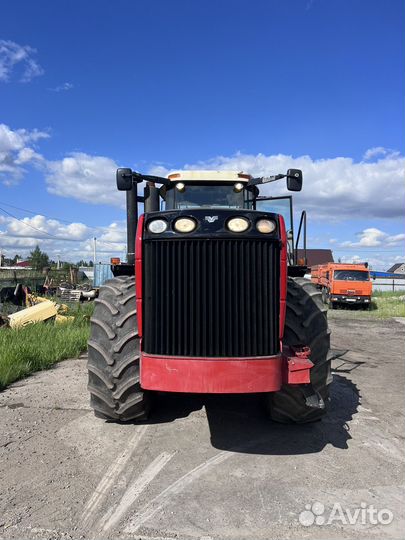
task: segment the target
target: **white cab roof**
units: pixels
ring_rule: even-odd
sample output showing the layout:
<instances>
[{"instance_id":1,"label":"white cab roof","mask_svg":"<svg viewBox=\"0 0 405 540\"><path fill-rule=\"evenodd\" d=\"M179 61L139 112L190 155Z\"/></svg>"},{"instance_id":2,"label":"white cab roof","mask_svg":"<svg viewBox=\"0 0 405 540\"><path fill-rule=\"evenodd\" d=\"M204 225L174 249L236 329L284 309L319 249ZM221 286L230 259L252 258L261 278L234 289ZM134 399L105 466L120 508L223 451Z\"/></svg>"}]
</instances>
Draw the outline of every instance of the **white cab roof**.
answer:
<instances>
[{"instance_id":1,"label":"white cab roof","mask_svg":"<svg viewBox=\"0 0 405 540\"><path fill-rule=\"evenodd\" d=\"M174 181L218 181L241 182L247 182L251 177L251 175L242 172L226 170L181 170L172 172L168 175L168 179Z\"/></svg>"}]
</instances>

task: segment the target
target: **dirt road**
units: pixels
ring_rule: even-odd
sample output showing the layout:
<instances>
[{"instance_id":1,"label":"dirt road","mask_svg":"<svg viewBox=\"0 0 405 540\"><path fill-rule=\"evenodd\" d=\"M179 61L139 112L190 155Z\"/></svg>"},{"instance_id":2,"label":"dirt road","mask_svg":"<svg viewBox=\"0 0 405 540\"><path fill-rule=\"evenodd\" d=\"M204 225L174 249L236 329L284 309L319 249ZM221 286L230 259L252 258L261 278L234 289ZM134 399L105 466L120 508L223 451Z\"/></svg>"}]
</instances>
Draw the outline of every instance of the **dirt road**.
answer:
<instances>
[{"instance_id":1,"label":"dirt road","mask_svg":"<svg viewBox=\"0 0 405 540\"><path fill-rule=\"evenodd\" d=\"M145 425L119 425L106 423L94 417L88 406L85 359L66 361L51 370L22 381L0 394L0 538L148 538L232 539L257 538L402 538L405 527L403 506L404 452L404 390L403 325L396 321L352 320L332 320L332 346L347 352L341 360L335 360L331 412L324 421L308 426L287 426L274 424L266 419L257 396L199 396L160 395L157 399L157 409ZM381 513L371 517L370 504Z\"/></svg>"}]
</instances>

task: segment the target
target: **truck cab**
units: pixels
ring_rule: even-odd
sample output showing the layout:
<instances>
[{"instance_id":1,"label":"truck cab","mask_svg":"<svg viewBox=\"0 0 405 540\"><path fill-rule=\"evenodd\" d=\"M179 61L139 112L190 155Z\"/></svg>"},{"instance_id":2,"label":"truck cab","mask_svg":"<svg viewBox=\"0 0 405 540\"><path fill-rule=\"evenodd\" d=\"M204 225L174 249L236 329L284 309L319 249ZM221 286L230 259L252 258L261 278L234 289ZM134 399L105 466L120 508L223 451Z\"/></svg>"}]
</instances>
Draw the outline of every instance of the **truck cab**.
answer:
<instances>
[{"instance_id":1,"label":"truck cab","mask_svg":"<svg viewBox=\"0 0 405 540\"><path fill-rule=\"evenodd\" d=\"M372 285L367 263L360 264L327 263L329 264L313 267L311 273L311 280L322 292L323 298L325 303L329 303L332 309L340 304L353 305L360 305L364 307L369 307L371 303Z\"/></svg>"}]
</instances>

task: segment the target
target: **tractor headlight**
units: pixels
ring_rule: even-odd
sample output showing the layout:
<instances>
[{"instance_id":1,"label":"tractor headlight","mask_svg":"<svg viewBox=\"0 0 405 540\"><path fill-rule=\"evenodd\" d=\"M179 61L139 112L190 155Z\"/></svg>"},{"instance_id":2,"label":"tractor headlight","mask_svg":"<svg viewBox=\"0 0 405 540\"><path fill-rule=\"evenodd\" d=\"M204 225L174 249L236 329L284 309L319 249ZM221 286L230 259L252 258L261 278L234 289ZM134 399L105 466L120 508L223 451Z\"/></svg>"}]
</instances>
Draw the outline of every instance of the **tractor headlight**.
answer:
<instances>
[{"instance_id":1,"label":"tractor headlight","mask_svg":"<svg viewBox=\"0 0 405 540\"><path fill-rule=\"evenodd\" d=\"M179 183L176 183L176 189L180 192L184 192L185 190L185 184L181 182L177 182Z\"/></svg>"},{"instance_id":2,"label":"tractor headlight","mask_svg":"<svg viewBox=\"0 0 405 540\"><path fill-rule=\"evenodd\" d=\"M190 218L178 218L174 223L174 228L177 232L182 233L189 233L193 231L194 231L197 226L197 224L195 220Z\"/></svg>"},{"instance_id":3,"label":"tractor headlight","mask_svg":"<svg viewBox=\"0 0 405 540\"><path fill-rule=\"evenodd\" d=\"M246 218L242 217L234 217L236 218L231 218L227 223L227 227L230 231L234 232L239 233L245 232L249 227L249 222Z\"/></svg>"},{"instance_id":4,"label":"tractor headlight","mask_svg":"<svg viewBox=\"0 0 405 540\"><path fill-rule=\"evenodd\" d=\"M157 234L162 233L166 231L168 227L168 223L165 220L161 219L157 219L150 221L147 226L148 230L152 233Z\"/></svg>"},{"instance_id":5,"label":"tractor headlight","mask_svg":"<svg viewBox=\"0 0 405 540\"><path fill-rule=\"evenodd\" d=\"M267 234L271 233L276 229L276 225L275 221L267 219L261 219L257 221L256 226L257 230L263 234Z\"/></svg>"}]
</instances>

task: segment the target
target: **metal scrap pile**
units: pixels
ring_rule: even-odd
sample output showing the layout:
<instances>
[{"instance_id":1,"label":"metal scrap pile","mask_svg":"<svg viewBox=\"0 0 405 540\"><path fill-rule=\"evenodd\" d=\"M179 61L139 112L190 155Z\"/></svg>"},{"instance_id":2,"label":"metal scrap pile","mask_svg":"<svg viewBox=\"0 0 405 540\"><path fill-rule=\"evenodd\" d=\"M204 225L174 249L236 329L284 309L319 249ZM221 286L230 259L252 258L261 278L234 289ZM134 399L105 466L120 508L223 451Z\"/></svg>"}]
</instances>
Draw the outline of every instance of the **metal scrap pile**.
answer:
<instances>
[{"instance_id":1,"label":"metal scrap pile","mask_svg":"<svg viewBox=\"0 0 405 540\"><path fill-rule=\"evenodd\" d=\"M75 317L64 315L68 310L67 306L63 304L57 304L54 302L45 298L37 297L36 299L37 303L20 311L14 313L7 316L8 322L8 326L11 328L15 328L25 326L33 323L45 321L53 319L56 323L63 323L73 319Z\"/></svg>"},{"instance_id":2,"label":"metal scrap pile","mask_svg":"<svg viewBox=\"0 0 405 540\"><path fill-rule=\"evenodd\" d=\"M27 288L17 286L13 294L15 295L2 299L12 301L8 305L8 309L9 313L4 312L0 314L0 326L6 326L12 328L22 327L37 322L53 321L56 323L63 323L74 319L72 316L66 315L69 309L67 305L63 304L59 304L46 298L38 296L32 293L28 292Z\"/></svg>"}]
</instances>

